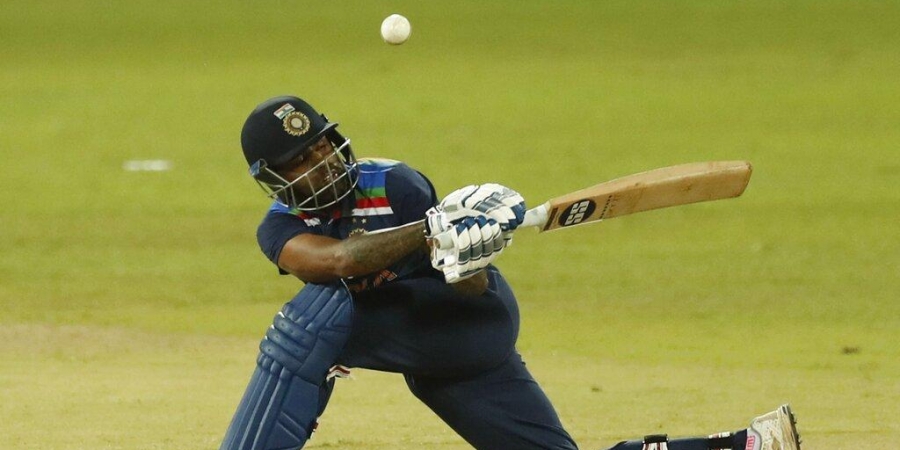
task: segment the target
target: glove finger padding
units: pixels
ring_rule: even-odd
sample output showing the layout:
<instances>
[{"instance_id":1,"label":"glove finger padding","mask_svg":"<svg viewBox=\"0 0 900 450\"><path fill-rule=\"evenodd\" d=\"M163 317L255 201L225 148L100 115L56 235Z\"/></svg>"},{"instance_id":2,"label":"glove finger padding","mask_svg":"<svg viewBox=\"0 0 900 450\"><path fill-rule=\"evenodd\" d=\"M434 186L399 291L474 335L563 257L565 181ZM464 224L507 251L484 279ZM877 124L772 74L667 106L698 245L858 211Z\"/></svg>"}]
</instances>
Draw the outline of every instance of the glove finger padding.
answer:
<instances>
[{"instance_id":1,"label":"glove finger padding","mask_svg":"<svg viewBox=\"0 0 900 450\"><path fill-rule=\"evenodd\" d=\"M443 272L447 283L453 283L472 276L487 267L502 251L504 247L503 233L496 221L484 216L475 216L461 219L451 229L437 235L433 238L435 243L432 247L432 254L431 263L434 268Z\"/></svg>"},{"instance_id":2,"label":"glove finger padding","mask_svg":"<svg viewBox=\"0 0 900 450\"><path fill-rule=\"evenodd\" d=\"M499 224L492 219L482 216L476 219L481 232L482 250L482 257L489 257L495 253L497 253L503 249L504 245L502 234Z\"/></svg>"},{"instance_id":3,"label":"glove finger padding","mask_svg":"<svg viewBox=\"0 0 900 450\"><path fill-rule=\"evenodd\" d=\"M463 208L463 202L476 191L478 190L479 185L469 185L456 190L444 197L440 204L448 213L455 213L457 209Z\"/></svg>"},{"instance_id":4,"label":"glove finger padding","mask_svg":"<svg viewBox=\"0 0 900 450\"><path fill-rule=\"evenodd\" d=\"M456 230L458 238L458 246L459 258L457 264L461 266L468 264L476 257L480 258L480 248L476 255L474 248L476 245L480 247L481 243L481 235L474 218L466 218L456 225Z\"/></svg>"},{"instance_id":5,"label":"glove finger padding","mask_svg":"<svg viewBox=\"0 0 900 450\"><path fill-rule=\"evenodd\" d=\"M483 185L472 185L461 188L451 193L442 200L440 206L447 215L449 220L454 223L463 217L483 214L495 220L500 226L503 231L515 230L524 220L525 206L524 199L515 191L499 184L492 183Z\"/></svg>"},{"instance_id":6,"label":"glove finger padding","mask_svg":"<svg viewBox=\"0 0 900 450\"><path fill-rule=\"evenodd\" d=\"M515 223L516 227L524 222L525 215L527 208L524 199L519 202L514 204L510 207L513 212L515 216ZM521 196L518 197L521 198Z\"/></svg>"},{"instance_id":7,"label":"glove finger padding","mask_svg":"<svg viewBox=\"0 0 900 450\"><path fill-rule=\"evenodd\" d=\"M494 192L493 197L507 207L512 214L509 229L515 230L524 220L525 211L527 210L524 198L517 192L507 187L494 183L482 185L482 188L490 190Z\"/></svg>"},{"instance_id":8,"label":"glove finger padding","mask_svg":"<svg viewBox=\"0 0 900 450\"><path fill-rule=\"evenodd\" d=\"M495 219L500 225L502 229L513 229L518 225L514 211L506 205L494 193L491 196L479 201L477 205L473 205L472 208Z\"/></svg>"},{"instance_id":9,"label":"glove finger padding","mask_svg":"<svg viewBox=\"0 0 900 450\"><path fill-rule=\"evenodd\" d=\"M476 218L468 218L464 219L470 241L469 258L467 262L460 261L459 270L461 274L481 269L483 260L490 254L486 255L484 249L484 240L482 230L482 224L486 225L486 220L483 215Z\"/></svg>"}]
</instances>

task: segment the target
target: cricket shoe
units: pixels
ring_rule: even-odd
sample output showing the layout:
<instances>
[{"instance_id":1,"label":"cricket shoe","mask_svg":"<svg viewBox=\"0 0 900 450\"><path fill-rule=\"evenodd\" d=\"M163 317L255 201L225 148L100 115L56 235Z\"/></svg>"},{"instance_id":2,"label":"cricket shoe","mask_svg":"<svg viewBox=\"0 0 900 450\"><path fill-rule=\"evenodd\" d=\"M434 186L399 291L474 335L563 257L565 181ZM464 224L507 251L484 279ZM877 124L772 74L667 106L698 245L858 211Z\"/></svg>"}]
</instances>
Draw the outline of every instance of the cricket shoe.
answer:
<instances>
[{"instance_id":1,"label":"cricket shoe","mask_svg":"<svg viewBox=\"0 0 900 450\"><path fill-rule=\"evenodd\" d=\"M755 418L751 423L747 431L747 439L746 450L800 450L800 437L796 428L796 420L788 404L784 404L774 411Z\"/></svg>"}]
</instances>

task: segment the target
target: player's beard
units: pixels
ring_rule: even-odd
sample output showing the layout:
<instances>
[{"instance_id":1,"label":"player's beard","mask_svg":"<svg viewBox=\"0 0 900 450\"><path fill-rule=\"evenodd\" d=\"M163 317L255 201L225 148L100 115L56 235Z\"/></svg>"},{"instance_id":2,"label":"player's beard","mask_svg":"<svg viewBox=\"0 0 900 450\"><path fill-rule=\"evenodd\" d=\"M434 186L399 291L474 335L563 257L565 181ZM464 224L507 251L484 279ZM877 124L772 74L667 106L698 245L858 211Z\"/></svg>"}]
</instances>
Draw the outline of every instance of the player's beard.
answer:
<instances>
[{"instance_id":1,"label":"player's beard","mask_svg":"<svg viewBox=\"0 0 900 450\"><path fill-rule=\"evenodd\" d=\"M335 154L329 156L323 164L304 175L308 180L300 180L291 187L297 197L307 199L315 197L312 201L307 201L305 206L312 207L316 205L327 205L347 193L351 185L350 174L339 157Z\"/></svg>"}]
</instances>

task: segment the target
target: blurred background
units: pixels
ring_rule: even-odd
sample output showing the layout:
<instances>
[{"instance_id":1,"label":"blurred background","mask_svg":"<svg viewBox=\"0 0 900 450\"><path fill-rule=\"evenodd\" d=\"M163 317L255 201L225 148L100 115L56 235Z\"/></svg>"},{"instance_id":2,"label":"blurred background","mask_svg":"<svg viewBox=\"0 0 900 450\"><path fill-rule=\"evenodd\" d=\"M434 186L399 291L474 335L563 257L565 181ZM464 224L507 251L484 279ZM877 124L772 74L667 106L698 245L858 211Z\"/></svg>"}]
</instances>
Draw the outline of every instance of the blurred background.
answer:
<instances>
[{"instance_id":1,"label":"blurred background","mask_svg":"<svg viewBox=\"0 0 900 450\"><path fill-rule=\"evenodd\" d=\"M657 211L543 236L525 229L498 263L516 290L524 314L519 348L582 448L601 448L649 433L702 434L745 427L752 417L791 401L809 448L850 449L887 445L900 430L895 420L900 402L900 155L900 3L867 1L686 1L310 2L11 0L0 8L0 302L0 449L128 449L217 448L253 367L257 343L279 307L301 287L299 281L278 275L256 246L255 230L269 203L247 173L238 138L243 121L256 104L274 95L298 94L339 124L359 156L397 158L426 173L442 195L464 184L493 181L515 187L534 206L550 197L630 173L686 162L743 159L755 164L750 187L741 199ZM355 380L341 382L310 448L468 448L411 395L398 375L356 371ZM412 23L412 38L402 46L387 46L379 36L380 22L391 13L404 14Z\"/></svg>"}]
</instances>

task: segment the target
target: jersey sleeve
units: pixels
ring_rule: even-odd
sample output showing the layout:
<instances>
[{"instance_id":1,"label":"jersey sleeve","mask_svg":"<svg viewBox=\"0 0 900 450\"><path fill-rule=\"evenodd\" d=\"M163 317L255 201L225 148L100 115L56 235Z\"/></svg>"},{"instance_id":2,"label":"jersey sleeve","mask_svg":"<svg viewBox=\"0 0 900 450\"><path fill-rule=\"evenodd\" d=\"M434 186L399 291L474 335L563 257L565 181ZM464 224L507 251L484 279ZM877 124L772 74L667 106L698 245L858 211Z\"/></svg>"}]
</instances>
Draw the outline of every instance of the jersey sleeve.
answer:
<instances>
[{"instance_id":1,"label":"jersey sleeve","mask_svg":"<svg viewBox=\"0 0 900 450\"><path fill-rule=\"evenodd\" d=\"M385 190L400 225L417 221L423 219L427 210L438 203L435 190L431 182L421 173L404 164L400 164L389 172L385 182Z\"/></svg>"},{"instance_id":2,"label":"jersey sleeve","mask_svg":"<svg viewBox=\"0 0 900 450\"><path fill-rule=\"evenodd\" d=\"M273 207L267 214L257 229L257 240L261 250L271 261L277 265L280 254L285 245L289 240L298 235L310 231L309 228L303 220L296 216L279 211Z\"/></svg>"}]
</instances>

